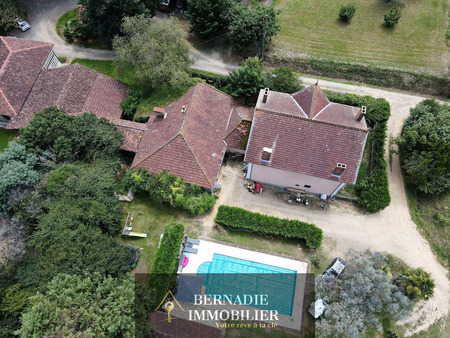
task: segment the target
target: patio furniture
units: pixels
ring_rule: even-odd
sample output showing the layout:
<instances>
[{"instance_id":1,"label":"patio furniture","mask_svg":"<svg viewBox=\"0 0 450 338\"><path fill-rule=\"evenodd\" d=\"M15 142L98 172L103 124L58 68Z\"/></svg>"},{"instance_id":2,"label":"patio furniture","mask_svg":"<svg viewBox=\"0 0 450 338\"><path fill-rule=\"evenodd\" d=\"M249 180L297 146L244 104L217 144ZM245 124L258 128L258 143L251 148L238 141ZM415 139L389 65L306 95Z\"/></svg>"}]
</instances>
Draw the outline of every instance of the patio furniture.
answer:
<instances>
[{"instance_id":1,"label":"patio furniture","mask_svg":"<svg viewBox=\"0 0 450 338\"><path fill-rule=\"evenodd\" d=\"M195 254L199 253L198 252L198 249L187 247L185 247L184 252Z\"/></svg>"},{"instance_id":2,"label":"patio furniture","mask_svg":"<svg viewBox=\"0 0 450 338\"><path fill-rule=\"evenodd\" d=\"M201 242L197 239L195 239L187 237L186 242L189 243L193 244L194 245L199 245L200 243Z\"/></svg>"}]
</instances>

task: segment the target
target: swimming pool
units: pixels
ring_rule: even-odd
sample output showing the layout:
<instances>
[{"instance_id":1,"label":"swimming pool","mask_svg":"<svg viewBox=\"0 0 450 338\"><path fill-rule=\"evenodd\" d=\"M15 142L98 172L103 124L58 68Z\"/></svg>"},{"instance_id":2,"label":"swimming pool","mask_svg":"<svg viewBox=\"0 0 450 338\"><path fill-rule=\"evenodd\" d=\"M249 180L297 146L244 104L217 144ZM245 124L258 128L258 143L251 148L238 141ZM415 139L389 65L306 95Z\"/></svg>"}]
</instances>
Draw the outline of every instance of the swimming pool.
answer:
<instances>
[{"instance_id":1,"label":"swimming pool","mask_svg":"<svg viewBox=\"0 0 450 338\"><path fill-rule=\"evenodd\" d=\"M233 257L218 254L214 254L212 262L206 262L200 265L196 274L203 276L203 283L206 287L205 294L217 294L221 295L225 294L240 295L248 294L257 295L263 294L267 295L269 306L259 305L253 307L271 310L275 310L279 313L291 316L295 291L297 273L296 271Z\"/></svg>"}]
</instances>

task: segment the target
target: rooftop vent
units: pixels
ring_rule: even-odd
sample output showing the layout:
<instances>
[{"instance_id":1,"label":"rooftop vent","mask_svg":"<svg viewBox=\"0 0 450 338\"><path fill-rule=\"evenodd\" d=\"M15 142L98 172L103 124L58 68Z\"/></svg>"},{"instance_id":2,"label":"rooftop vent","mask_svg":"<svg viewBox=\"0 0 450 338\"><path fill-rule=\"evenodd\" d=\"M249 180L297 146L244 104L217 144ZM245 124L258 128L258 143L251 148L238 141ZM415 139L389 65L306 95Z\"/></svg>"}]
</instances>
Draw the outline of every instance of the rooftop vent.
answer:
<instances>
[{"instance_id":1,"label":"rooftop vent","mask_svg":"<svg viewBox=\"0 0 450 338\"><path fill-rule=\"evenodd\" d=\"M262 102L265 103L266 103L268 98L269 88L265 88L264 91Z\"/></svg>"},{"instance_id":2,"label":"rooftop vent","mask_svg":"<svg viewBox=\"0 0 450 338\"><path fill-rule=\"evenodd\" d=\"M341 163L337 163L337 164L331 175L335 177L340 177L340 176L344 171L346 169L346 165Z\"/></svg>"},{"instance_id":3,"label":"rooftop vent","mask_svg":"<svg viewBox=\"0 0 450 338\"><path fill-rule=\"evenodd\" d=\"M272 153L272 148L264 147L263 150L261 157L261 161L266 162L270 162L271 157Z\"/></svg>"},{"instance_id":4,"label":"rooftop vent","mask_svg":"<svg viewBox=\"0 0 450 338\"><path fill-rule=\"evenodd\" d=\"M356 116L356 120L358 121L361 121L362 119L366 114L366 106L362 106L358 112Z\"/></svg>"},{"instance_id":5,"label":"rooftop vent","mask_svg":"<svg viewBox=\"0 0 450 338\"><path fill-rule=\"evenodd\" d=\"M181 113L185 113L186 111L186 107L184 104L181 108Z\"/></svg>"},{"instance_id":6,"label":"rooftop vent","mask_svg":"<svg viewBox=\"0 0 450 338\"><path fill-rule=\"evenodd\" d=\"M167 113L166 113L164 108L156 107L154 107L153 112L155 113L156 117L161 118L165 118L167 117Z\"/></svg>"}]
</instances>

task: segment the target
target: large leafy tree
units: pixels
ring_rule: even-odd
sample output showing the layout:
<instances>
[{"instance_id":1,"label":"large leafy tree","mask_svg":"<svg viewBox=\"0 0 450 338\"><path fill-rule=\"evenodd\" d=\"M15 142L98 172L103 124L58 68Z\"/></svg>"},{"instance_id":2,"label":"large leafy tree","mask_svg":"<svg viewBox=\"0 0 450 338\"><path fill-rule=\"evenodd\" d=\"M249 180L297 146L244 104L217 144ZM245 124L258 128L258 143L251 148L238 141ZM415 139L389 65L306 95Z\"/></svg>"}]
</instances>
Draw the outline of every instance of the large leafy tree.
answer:
<instances>
[{"instance_id":1,"label":"large leafy tree","mask_svg":"<svg viewBox=\"0 0 450 338\"><path fill-rule=\"evenodd\" d=\"M134 80L136 84L152 88L161 87L180 87L188 82L189 77L187 72L191 64L189 53L189 47L185 38L186 34L176 19L160 20L154 20L143 15L125 18L123 22L122 28L124 36L116 37L113 41L113 47L116 55L115 60L115 64L119 73Z\"/></svg>"},{"instance_id":2,"label":"large leafy tree","mask_svg":"<svg viewBox=\"0 0 450 338\"><path fill-rule=\"evenodd\" d=\"M263 69L261 61L257 57L253 57L247 59L242 67L230 73L228 77L228 84L227 88L232 96L241 100L247 104L251 105L255 102L261 88L262 90L267 85L267 81Z\"/></svg>"},{"instance_id":3,"label":"large leafy tree","mask_svg":"<svg viewBox=\"0 0 450 338\"><path fill-rule=\"evenodd\" d=\"M121 24L123 19L127 17L134 16L139 14L154 15L158 4L160 0L79 0L79 3L85 7L83 14L84 18L88 21L89 29L94 34L108 39L112 39L116 35L120 33Z\"/></svg>"},{"instance_id":4,"label":"large leafy tree","mask_svg":"<svg viewBox=\"0 0 450 338\"><path fill-rule=\"evenodd\" d=\"M412 303L409 299L397 286L392 283L389 275L384 271L387 262L385 257L377 253L350 253L346 270L339 278L319 276L316 280L316 295L324 300L328 305L320 321L316 321L316 329L319 337L337 336L356 337L363 336L367 329L374 327L381 330L381 318L390 316L407 315Z\"/></svg>"},{"instance_id":5,"label":"large leafy tree","mask_svg":"<svg viewBox=\"0 0 450 338\"><path fill-rule=\"evenodd\" d=\"M9 211L11 206L8 203L11 190L15 187L31 187L38 181L41 175L36 169L36 167L38 160L36 156L27 152L26 148L22 145L16 142L10 142L8 148L5 149L3 153L0 153L0 215Z\"/></svg>"},{"instance_id":6,"label":"large leafy tree","mask_svg":"<svg viewBox=\"0 0 450 338\"><path fill-rule=\"evenodd\" d=\"M20 143L33 152L40 156L44 156L49 153L53 154L58 162L82 160L80 161L91 162L100 159L105 159L118 158L119 148L123 140L123 134L110 122L104 118L99 119L92 113L86 113L76 117L68 115L62 111L54 107L50 107L36 114L27 127L20 130Z\"/></svg>"},{"instance_id":7,"label":"large leafy tree","mask_svg":"<svg viewBox=\"0 0 450 338\"><path fill-rule=\"evenodd\" d=\"M2 35L7 33L16 27L14 20L17 18L26 19L27 14L26 10L19 6L16 0L2 0L0 3L0 34Z\"/></svg>"},{"instance_id":8,"label":"large leafy tree","mask_svg":"<svg viewBox=\"0 0 450 338\"><path fill-rule=\"evenodd\" d=\"M266 74L268 87L272 90L287 93L294 93L298 91L303 88L302 83L298 76L293 73L292 70L286 67L280 67L269 71Z\"/></svg>"},{"instance_id":9,"label":"large leafy tree","mask_svg":"<svg viewBox=\"0 0 450 338\"><path fill-rule=\"evenodd\" d=\"M228 11L234 0L188 0L188 10L186 14L190 21L191 27L195 34L201 38L207 38L214 37L227 28L228 22L228 17L227 15Z\"/></svg>"},{"instance_id":10,"label":"large leafy tree","mask_svg":"<svg viewBox=\"0 0 450 338\"><path fill-rule=\"evenodd\" d=\"M436 194L448 192L450 189L450 107L447 105L442 105L433 100L424 100L415 107L411 109L411 113L405 123L401 136L395 140L399 147L399 153L402 159L407 182L416 187L417 190L426 194Z\"/></svg>"},{"instance_id":11,"label":"large leafy tree","mask_svg":"<svg viewBox=\"0 0 450 338\"><path fill-rule=\"evenodd\" d=\"M84 277L77 275L59 274L48 284L46 293L38 293L30 299L31 307L21 317L22 326L18 333L24 337L74 336L81 337L134 337L134 282L131 276L123 277L119 279L103 276L95 272Z\"/></svg>"},{"instance_id":12,"label":"large leafy tree","mask_svg":"<svg viewBox=\"0 0 450 338\"><path fill-rule=\"evenodd\" d=\"M230 23L228 27L228 37L234 48L241 52L246 51L250 49L258 52L253 54L258 54L261 46L263 36L265 29L266 22L267 20L266 34L265 39L266 43L270 41L272 37L276 35L280 28L278 17L279 11L275 10L273 6L267 6L257 5L249 9L241 3L236 3L231 8L229 12L229 17Z\"/></svg>"}]
</instances>

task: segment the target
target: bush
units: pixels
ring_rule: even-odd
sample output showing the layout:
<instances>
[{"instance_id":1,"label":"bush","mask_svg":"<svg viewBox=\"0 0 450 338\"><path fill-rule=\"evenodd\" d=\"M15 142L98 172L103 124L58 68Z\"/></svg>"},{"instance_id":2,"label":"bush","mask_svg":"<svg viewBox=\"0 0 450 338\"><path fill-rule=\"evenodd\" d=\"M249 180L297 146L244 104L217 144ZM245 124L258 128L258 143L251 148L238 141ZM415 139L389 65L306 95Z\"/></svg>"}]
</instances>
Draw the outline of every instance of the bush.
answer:
<instances>
[{"instance_id":1,"label":"bush","mask_svg":"<svg viewBox=\"0 0 450 338\"><path fill-rule=\"evenodd\" d=\"M194 69L190 69L189 73L192 78L199 78L204 80L209 84L217 88L220 88L225 86L228 84L228 80L227 76L223 75L216 74L203 71Z\"/></svg>"},{"instance_id":2,"label":"bush","mask_svg":"<svg viewBox=\"0 0 450 338\"><path fill-rule=\"evenodd\" d=\"M366 118L366 122L371 129L372 137L372 156L371 160L372 166L371 171L363 181L356 185L355 190L358 197L358 203L370 212L376 212L385 208L390 204L390 196L388 183L387 166L385 158L385 143L387 127L387 122L390 115L390 104L384 99L380 98L376 99L369 96L360 96L353 94L343 94L330 91L325 91L329 100L338 103L359 107L364 105L367 109Z\"/></svg>"},{"instance_id":3,"label":"bush","mask_svg":"<svg viewBox=\"0 0 450 338\"><path fill-rule=\"evenodd\" d=\"M323 237L322 230L314 225L296 220L282 219L251 212L240 208L221 205L216 216L215 221L218 224L232 228L241 229L246 229L263 233L287 238L291 238L305 240L307 247L314 249L320 247Z\"/></svg>"},{"instance_id":4,"label":"bush","mask_svg":"<svg viewBox=\"0 0 450 338\"><path fill-rule=\"evenodd\" d=\"M399 9L397 8L393 8L386 12L385 12L384 16L385 26L389 28L395 27L398 23L401 17L401 13Z\"/></svg>"},{"instance_id":5,"label":"bush","mask_svg":"<svg viewBox=\"0 0 450 338\"><path fill-rule=\"evenodd\" d=\"M139 168L135 170L129 170L124 177L123 185L128 189L131 188L134 192L141 193L148 193L153 200L162 203L166 203L174 207L187 211L192 214L200 215L211 209L215 205L216 198L210 194L206 192L200 187L194 184L190 184L178 177L165 171L155 174L149 173L145 168Z\"/></svg>"},{"instance_id":6,"label":"bush","mask_svg":"<svg viewBox=\"0 0 450 338\"><path fill-rule=\"evenodd\" d=\"M64 29L63 31L63 35L66 39L70 41L75 40L83 40L87 38L87 33L88 33L86 24L85 24L79 19L71 19L65 23Z\"/></svg>"},{"instance_id":7,"label":"bush","mask_svg":"<svg viewBox=\"0 0 450 338\"><path fill-rule=\"evenodd\" d=\"M154 258L150 272L151 274L149 282L149 286L156 291L157 297L155 298L159 301L163 299L169 289L175 285L176 275L179 252L184 234L184 226L181 224L172 222L167 226L165 227L162 239L159 247Z\"/></svg>"},{"instance_id":8,"label":"bush","mask_svg":"<svg viewBox=\"0 0 450 338\"><path fill-rule=\"evenodd\" d=\"M267 85L271 90L286 93L295 93L303 88L302 83L298 76L290 69L286 67L279 67L266 72Z\"/></svg>"},{"instance_id":9,"label":"bush","mask_svg":"<svg viewBox=\"0 0 450 338\"><path fill-rule=\"evenodd\" d=\"M339 17L341 21L346 22L350 21L353 17L355 13L355 5L351 4L347 4L345 5L341 5L339 13Z\"/></svg>"},{"instance_id":10,"label":"bush","mask_svg":"<svg viewBox=\"0 0 450 338\"><path fill-rule=\"evenodd\" d=\"M2 0L0 3L0 35L6 35L10 31L18 27L14 21L17 17L23 20L27 18L27 12L25 9L18 5L17 0Z\"/></svg>"}]
</instances>

